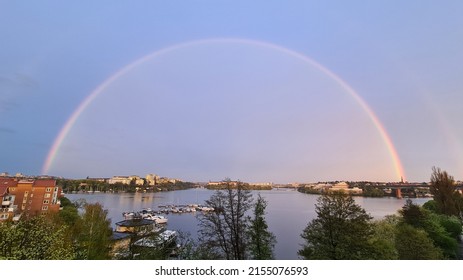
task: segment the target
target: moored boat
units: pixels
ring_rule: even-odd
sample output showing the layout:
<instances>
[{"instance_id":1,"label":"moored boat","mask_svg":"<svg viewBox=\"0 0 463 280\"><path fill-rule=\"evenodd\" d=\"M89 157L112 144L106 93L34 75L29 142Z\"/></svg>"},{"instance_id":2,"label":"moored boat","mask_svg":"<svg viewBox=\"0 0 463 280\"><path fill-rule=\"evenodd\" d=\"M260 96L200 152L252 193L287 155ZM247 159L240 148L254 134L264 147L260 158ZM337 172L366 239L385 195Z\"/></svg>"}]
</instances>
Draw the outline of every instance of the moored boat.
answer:
<instances>
[{"instance_id":1,"label":"moored boat","mask_svg":"<svg viewBox=\"0 0 463 280\"><path fill-rule=\"evenodd\" d=\"M142 238L136 241L133 245L137 246L146 247L157 247L169 244L175 240L177 236L177 232L173 230L164 230L164 231L160 233L153 236Z\"/></svg>"},{"instance_id":2,"label":"moored boat","mask_svg":"<svg viewBox=\"0 0 463 280\"><path fill-rule=\"evenodd\" d=\"M168 219L166 217L159 215L148 214L150 213L142 215L143 219L151 220L155 221L156 224L164 224L168 222Z\"/></svg>"}]
</instances>

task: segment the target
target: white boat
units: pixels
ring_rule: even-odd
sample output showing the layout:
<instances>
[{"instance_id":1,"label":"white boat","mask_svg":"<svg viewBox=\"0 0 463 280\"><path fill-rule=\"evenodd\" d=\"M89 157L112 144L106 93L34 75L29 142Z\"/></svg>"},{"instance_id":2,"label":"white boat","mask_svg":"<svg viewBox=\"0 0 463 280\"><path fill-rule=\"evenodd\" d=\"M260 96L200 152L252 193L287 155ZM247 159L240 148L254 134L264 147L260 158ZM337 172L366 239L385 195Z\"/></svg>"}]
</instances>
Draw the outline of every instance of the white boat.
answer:
<instances>
[{"instance_id":1,"label":"white boat","mask_svg":"<svg viewBox=\"0 0 463 280\"><path fill-rule=\"evenodd\" d=\"M153 218L157 224L164 224L168 222L168 219L166 217L159 215L154 215Z\"/></svg>"},{"instance_id":2,"label":"white boat","mask_svg":"<svg viewBox=\"0 0 463 280\"><path fill-rule=\"evenodd\" d=\"M144 214L143 217L145 219L152 220L156 222L156 224L164 224L168 222L168 219L165 217L160 215Z\"/></svg>"},{"instance_id":3,"label":"white boat","mask_svg":"<svg viewBox=\"0 0 463 280\"><path fill-rule=\"evenodd\" d=\"M210 212L214 211L214 208L210 207L202 206L204 207L198 207L199 210L205 212Z\"/></svg>"},{"instance_id":4,"label":"white boat","mask_svg":"<svg viewBox=\"0 0 463 280\"><path fill-rule=\"evenodd\" d=\"M166 230L160 233L160 234L153 237L147 237L140 239L135 242L134 243L135 246L150 247L159 247L159 246L168 244L173 241L174 241L177 236L177 232L172 230Z\"/></svg>"},{"instance_id":5,"label":"white boat","mask_svg":"<svg viewBox=\"0 0 463 280\"><path fill-rule=\"evenodd\" d=\"M174 240L177 236L177 232L173 230L165 230L160 234L160 238L165 242L169 242Z\"/></svg>"},{"instance_id":6,"label":"white boat","mask_svg":"<svg viewBox=\"0 0 463 280\"><path fill-rule=\"evenodd\" d=\"M136 218L136 213L132 212L123 212L123 214L122 214L125 220L130 220L134 218L135 216Z\"/></svg>"}]
</instances>

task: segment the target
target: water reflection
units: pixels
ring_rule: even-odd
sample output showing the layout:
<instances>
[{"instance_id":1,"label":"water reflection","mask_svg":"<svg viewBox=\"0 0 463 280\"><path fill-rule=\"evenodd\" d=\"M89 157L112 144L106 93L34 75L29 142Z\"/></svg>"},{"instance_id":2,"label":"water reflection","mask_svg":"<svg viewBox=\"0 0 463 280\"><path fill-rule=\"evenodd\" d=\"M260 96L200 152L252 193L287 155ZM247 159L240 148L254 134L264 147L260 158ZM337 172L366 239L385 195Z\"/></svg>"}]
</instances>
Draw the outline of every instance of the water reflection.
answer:
<instances>
[{"instance_id":1,"label":"water reflection","mask_svg":"<svg viewBox=\"0 0 463 280\"><path fill-rule=\"evenodd\" d=\"M315 205L319 196L300 193L294 190L279 190L253 191L255 197L259 192L268 202L266 219L270 230L274 233L277 239L274 256L278 259L298 259L297 253L302 242L300 235L310 220L316 217L315 210ZM147 208L157 209L161 205L203 204L214 192L206 189L191 189L178 191L154 193L137 193L107 194L103 193L87 194L67 194L66 196L72 201L83 199L90 203L100 202L108 211L108 215L115 229L115 223L123 219L122 212L138 211ZM356 202L360 205L376 219L380 219L387 215L396 213L406 201L393 198L375 198L355 197ZM202 213L194 213L172 214L167 215L169 219L168 228L184 232L189 232L193 238L197 237L197 221L196 216ZM412 200L417 204L422 205L430 198L417 198Z\"/></svg>"}]
</instances>

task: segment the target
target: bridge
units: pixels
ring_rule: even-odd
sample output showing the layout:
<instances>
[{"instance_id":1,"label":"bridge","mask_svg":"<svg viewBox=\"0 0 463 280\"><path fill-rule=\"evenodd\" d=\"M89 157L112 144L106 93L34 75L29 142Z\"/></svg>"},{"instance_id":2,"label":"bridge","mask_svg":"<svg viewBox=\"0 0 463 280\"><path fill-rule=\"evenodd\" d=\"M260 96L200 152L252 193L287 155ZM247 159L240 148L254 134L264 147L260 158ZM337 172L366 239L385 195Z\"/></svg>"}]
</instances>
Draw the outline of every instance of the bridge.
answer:
<instances>
[{"instance_id":1,"label":"bridge","mask_svg":"<svg viewBox=\"0 0 463 280\"><path fill-rule=\"evenodd\" d=\"M409 197L411 192L416 196L425 197L431 197L430 186L425 183L388 183L380 186L374 186L384 190L389 188L392 192L393 196L399 198L403 198L405 192ZM456 191L463 193L463 184L457 184L455 187Z\"/></svg>"},{"instance_id":2,"label":"bridge","mask_svg":"<svg viewBox=\"0 0 463 280\"><path fill-rule=\"evenodd\" d=\"M407 196L420 196L424 197L426 196L430 196L430 188L428 184L422 183L388 183L386 184L374 187L379 188L384 190L388 189L391 190L393 196L397 198L403 198L405 192L406 197Z\"/></svg>"}]
</instances>

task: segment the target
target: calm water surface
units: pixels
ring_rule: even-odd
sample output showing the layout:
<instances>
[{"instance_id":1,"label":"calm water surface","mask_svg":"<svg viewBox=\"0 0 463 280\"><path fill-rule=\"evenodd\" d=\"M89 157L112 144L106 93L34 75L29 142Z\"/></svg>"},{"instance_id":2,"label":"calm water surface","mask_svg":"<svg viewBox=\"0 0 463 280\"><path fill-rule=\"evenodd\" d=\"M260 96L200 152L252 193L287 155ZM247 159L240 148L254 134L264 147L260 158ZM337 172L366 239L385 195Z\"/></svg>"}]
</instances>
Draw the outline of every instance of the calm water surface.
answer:
<instances>
[{"instance_id":1,"label":"calm water surface","mask_svg":"<svg viewBox=\"0 0 463 280\"><path fill-rule=\"evenodd\" d=\"M275 248L275 259L290 260L298 259L297 251L301 248L303 241L300 235L309 222L316 217L315 206L318 195L303 194L296 191L283 189L283 190L253 191L254 195L261 194L268 202L266 219L270 230L275 234L277 241ZM203 189L191 189L178 191L154 193L134 193L112 194L99 193L91 194L65 194L72 201L83 199L90 203L98 202L106 208L114 228L116 222L121 221L123 212L138 211L147 208L157 209L158 205L175 204L179 205L186 204L201 204L211 196L214 191ZM355 197L356 202L360 205L377 220L387 215L396 213L406 201L394 198L375 198ZM184 214L169 214L168 228L184 232L189 232L193 238L197 237L198 221L195 216L201 213L186 213ZM421 205L426 202L428 198L411 199L417 204Z\"/></svg>"}]
</instances>

